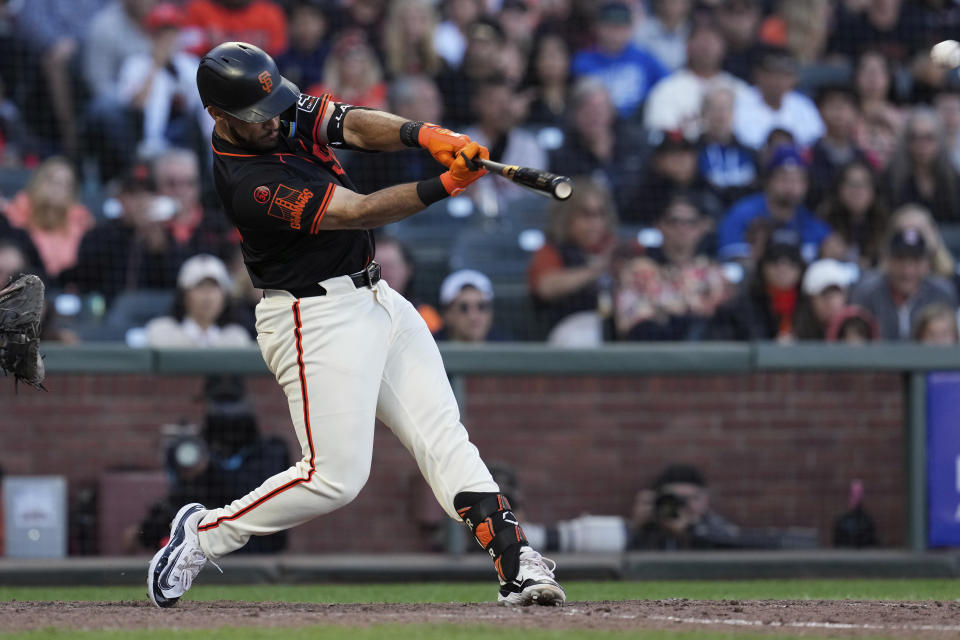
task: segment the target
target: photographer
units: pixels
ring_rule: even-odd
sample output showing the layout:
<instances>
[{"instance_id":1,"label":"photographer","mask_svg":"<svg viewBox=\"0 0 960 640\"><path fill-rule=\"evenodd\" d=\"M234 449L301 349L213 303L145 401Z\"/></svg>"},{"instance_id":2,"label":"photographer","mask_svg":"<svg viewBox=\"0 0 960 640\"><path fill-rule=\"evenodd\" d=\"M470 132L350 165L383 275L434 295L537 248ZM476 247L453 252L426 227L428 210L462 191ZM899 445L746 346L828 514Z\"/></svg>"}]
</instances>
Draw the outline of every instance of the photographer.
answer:
<instances>
[{"instance_id":1,"label":"photographer","mask_svg":"<svg viewBox=\"0 0 960 640\"><path fill-rule=\"evenodd\" d=\"M245 398L242 379L234 376L211 376L205 384L206 410L204 424L199 437L187 435L175 439L166 450L166 466L172 477L172 486L169 495L152 506L140 528L139 541L149 549L160 548L162 539L169 534L169 523L182 504L195 501L207 504L230 502L232 496L243 494L258 486L266 478L287 469L290 464L286 442L278 438L263 438L259 432L255 414ZM286 531L267 536L254 536L241 551L251 553L269 553L283 550L286 545Z\"/></svg>"},{"instance_id":2,"label":"photographer","mask_svg":"<svg viewBox=\"0 0 960 640\"><path fill-rule=\"evenodd\" d=\"M695 466L676 464L668 467L658 476L651 491L642 491L638 494L634 512L634 522L638 524L630 544L631 548L671 550L678 549L742 548L741 529L710 509L709 495L704 477ZM644 511L649 511L649 516L644 522L641 517Z\"/></svg>"},{"instance_id":3,"label":"photographer","mask_svg":"<svg viewBox=\"0 0 960 640\"><path fill-rule=\"evenodd\" d=\"M676 464L667 467L657 477L651 489L641 489L636 496L632 513L629 518L613 515L585 515L551 524L525 523L524 530L528 539L539 548L549 551L599 553L616 553L631 550L769 549L814 548L818 546L817 530L794 528L778 529L743 529L711 510L706 480L700 470L690 465Z\"/></svg>"},{"instance_id":4,"label":"photographer","mask_svg":"<svg viewBox=\"0 0 960 640\"><path fill-rule=\"evenodd\" d=\"M706 480L698 468L689 465L675 464L666 468L657 478L651 491L640 491L634 510L634 523L639 524L630 543L630 548L640 550L731 549L763 549L814 548L818 546L817 530L801 528L771 529L746 529L732 523L711 509ZM644 522L642 517L644 513L649 514Z\"/></svg>"}]
</instances>

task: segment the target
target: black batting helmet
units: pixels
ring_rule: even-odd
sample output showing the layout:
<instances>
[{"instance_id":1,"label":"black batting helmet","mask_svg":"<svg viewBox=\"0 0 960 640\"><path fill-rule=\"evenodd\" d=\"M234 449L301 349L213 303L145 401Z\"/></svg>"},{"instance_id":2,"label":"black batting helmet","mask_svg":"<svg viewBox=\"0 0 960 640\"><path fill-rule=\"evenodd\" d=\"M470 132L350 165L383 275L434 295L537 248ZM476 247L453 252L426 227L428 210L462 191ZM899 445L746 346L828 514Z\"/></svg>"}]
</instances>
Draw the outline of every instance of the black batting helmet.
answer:
<instances>
[{"instance_id":1,"label":"black batting helmet","mask_svg":"<svg viewBox=\"0 0 960 640\"><path fill-rule=\"evenodd\" d=\"M197 75L197 85L203 105L216 107L245 122L257 123L266 121L281 114L296 102L300 93L298 87L281 75L273 58L257 46L241 42L225 42L210 50L201 60Z\"/></svg>"}]
</instances>

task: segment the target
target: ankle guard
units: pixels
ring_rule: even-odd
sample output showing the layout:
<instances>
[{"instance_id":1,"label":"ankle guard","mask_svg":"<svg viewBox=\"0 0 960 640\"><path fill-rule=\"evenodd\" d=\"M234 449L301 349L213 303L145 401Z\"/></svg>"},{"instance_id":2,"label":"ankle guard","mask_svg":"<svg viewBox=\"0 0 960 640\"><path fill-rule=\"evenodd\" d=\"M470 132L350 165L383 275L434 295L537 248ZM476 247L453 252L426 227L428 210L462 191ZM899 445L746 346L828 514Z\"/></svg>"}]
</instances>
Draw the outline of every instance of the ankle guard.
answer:
<instances>
[{"instance_id":1,"label":"ankle guard","mask_svg":"<svg viewBox=\"0 0 960 640\"><path fill-rule=\"evenodd\" d=\"M461 492L454 498L454 505L461 518L474 534L476 540L491 557L502 582L509 582L515 578L519 570L519 549L528 542L504 494L493 493Z\"/></svg>"}]
</instances>

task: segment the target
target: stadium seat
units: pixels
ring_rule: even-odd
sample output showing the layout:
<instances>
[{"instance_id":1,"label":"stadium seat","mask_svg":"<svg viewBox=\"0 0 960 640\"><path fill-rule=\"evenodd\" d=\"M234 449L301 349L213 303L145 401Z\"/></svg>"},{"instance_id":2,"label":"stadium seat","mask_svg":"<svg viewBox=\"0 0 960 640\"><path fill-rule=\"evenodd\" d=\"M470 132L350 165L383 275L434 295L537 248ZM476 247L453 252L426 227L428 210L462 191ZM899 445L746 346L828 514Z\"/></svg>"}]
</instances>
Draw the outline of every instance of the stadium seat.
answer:
<instances>
[{"instance_id":1,"label":"stadium seat","mask_svg":"<svg viewBox=\"0 0 960 640\"><path fill-rule=\"evenodd\" d=\"M525 341L540 341L544 340L549 329L538 317L535 313L526 282L522 281L510 283L504 282L494 284L494 326L504 333L510 340Z\"/></svg>"},{"instance_id":2,"label":"stadium seat","mask_svg":"<svg viewBox=\"0 0 960 640\"><path fill-rule=\"evenodd\" d=\"M0 194L8 199L13 197L18 192L24 188L34 172L30 169L12 168L0 169Z\"/></svg>"},{"instance_id":3,"label":"stadium seat","mask_svg":"<svg viewBox=\"0 0 960 640\"><path fill-rule=\"evenodd\" d=\"M171 311L175 293L171 290L143 290L120 293L110 306L105 317L105 324L110 326L126 328L142 326L152 319L159 316L168 315Z\"/></svg>"},{"instance_id":4,"label":"stadium seat","mask_svg":"<svg viewBox=\"0 0 960 640\"><path fill-rule=\"evenodd\" d=\"M102 320L93 320L82 318L70 327L85 341L126 341L129 329L143 327L148 321L156 317L170 314L175 294L173 290L143 290L122 293L110 304Z\"/></svg>"},{"instance_id":5,"label":"stadium seat","mask_svg":"<svg viewBox=\"0 0 960 640\"><path fill-rule=\"evenodd\" d=\"M521 234L510 228L496 228L491 230L477 228L466 230L458 235L450 259L450 271L466 268L476 269L484 273L495 282L523 282L533 252L521 246Z\"/></svg>"},{"instance_id":6,"label":"stadium seat","mask_svg":"<svg viewBox=\"0 0 960 640\"><path fill-rule=\"evenodd\" d=\"M533 194L529 194L511 201L500 216L498 221L501 226L507 226L518 231L531 229L543 231L547 230L549 222L551 199Z\"/></svg>"}]
</instances>

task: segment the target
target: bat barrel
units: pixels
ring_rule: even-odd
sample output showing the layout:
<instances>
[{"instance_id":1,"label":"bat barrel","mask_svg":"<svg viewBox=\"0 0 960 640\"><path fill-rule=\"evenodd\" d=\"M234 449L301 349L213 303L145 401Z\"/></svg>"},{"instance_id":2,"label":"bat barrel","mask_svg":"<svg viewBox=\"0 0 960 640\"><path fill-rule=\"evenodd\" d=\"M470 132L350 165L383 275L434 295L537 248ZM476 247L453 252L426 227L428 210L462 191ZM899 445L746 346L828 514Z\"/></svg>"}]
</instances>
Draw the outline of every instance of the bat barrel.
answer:
<instances>
[{"instance_id":1,"label":"bat barrel","mask_svg":"<svg viewBox=\"0 0 960 640\"><path fill-rule=\"evenodd\" d=\"M572 184L568 177L555 174L545 171L528 167L521 167L514 165L506 165L483 158L475 158L472 162L479 163L490 171L494 172L518 184L534 191L542 195L551 196L558 200L567 200L572 194Z\"/></svg>"},{"instance_id":2,"label":"bat barrel","mask_svg":"<svg viewBox=\"0 0 960 640\"><path fill-rule=\"evenodd\" d=\"M550 195L559 200L566 200L572 193L572 187L569 178L541 170L525 167L519 167L511 179L516 183Z\"/></svg>"}]
</instances>

